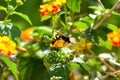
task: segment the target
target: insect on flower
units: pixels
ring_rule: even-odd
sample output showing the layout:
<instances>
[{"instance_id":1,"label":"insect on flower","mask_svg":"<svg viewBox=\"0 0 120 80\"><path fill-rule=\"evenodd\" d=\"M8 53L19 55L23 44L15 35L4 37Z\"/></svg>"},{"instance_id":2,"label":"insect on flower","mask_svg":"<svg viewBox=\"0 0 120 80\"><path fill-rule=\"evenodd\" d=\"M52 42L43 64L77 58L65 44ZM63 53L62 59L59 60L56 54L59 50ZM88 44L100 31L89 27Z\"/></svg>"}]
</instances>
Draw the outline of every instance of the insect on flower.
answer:
<instances>
[{"instance_id":1,"label":"insect on flower","mask_svg":"<svg viewBox=\"0 0 120 80\"><path fill-rule=\"evenodd\" d=\"M70 43L70 38L67 36L59 32L58 31L56 35L55 36L55 37L51 42L50 46L53 47L60 47L58 48L66 46Z\"/></svg>"}]
</instances>

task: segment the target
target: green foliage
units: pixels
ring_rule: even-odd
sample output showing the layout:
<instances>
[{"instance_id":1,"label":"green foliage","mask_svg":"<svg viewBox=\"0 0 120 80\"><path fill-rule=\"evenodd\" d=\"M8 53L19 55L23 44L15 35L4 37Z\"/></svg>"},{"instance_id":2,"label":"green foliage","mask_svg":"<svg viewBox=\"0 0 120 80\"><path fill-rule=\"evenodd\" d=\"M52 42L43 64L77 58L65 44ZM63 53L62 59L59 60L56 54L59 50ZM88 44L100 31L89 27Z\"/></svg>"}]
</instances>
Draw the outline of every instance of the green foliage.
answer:
<instances>
[{"instance_id":1,"label":"green foliage","mask_svg":"<svg viewBox=\"0 0 120 80\"><path fill-rule=\"evenodd\" d=\"M11 34L14 39L20 37L20 33L21 33L20 29L16 26L13 26L11 29Z\"/></svg>"},{"instance_id":2,"label":"green foliage","mask_svg":"<svg viewBox=\"0 0 120 80\"><path fill-rule=\"evenodd\" d=\"M40 19L41 22L51 18L51 16L49 15L47 16L41 17L41 21Z\"/></svg>"},{"instance_id":3,"label":"green foliage","mask_svg":"<svg viewBox=\"0 0 120 80\"><path fill-rule=\"evenodd\" d=\"M107 27L109 29L113 31L119 32L118 31L118 27L112 24L108 24Z\"/></svg>"},{"instance_id":4,"label":"green foliage","mask_svg":"<svg viewBox=\"0 0 120 80\"><path fill-rule=\"evenodd\" d=\"M20 80L27 80L25 79L34 80L45 80L45 76L47 72L47 71L44 65L43 66L43 61L40 59L39 59L32 57L20 57L19 61L18 62L19 67L18 70L20 70Z\"/></svg>"},{"instance_id":5,"label":"green foliage","mask_svg":"<svg viewBox=\"0 0 120 80\"><path fill-rule=\"evenodd\" d=\"M85 30L83 34L84 34L87 39L94 42L99 43L98 38L96 32L97 34L96 30L94 30L89 28Z\"/></svg>"},{"instance_id":6,"label":"green foliage","mask_svg":"<svg viewBox=\"0 0 120 80\"><path fill-rule=\"evenodd\" d=\"M87 29L88 27L89 26L85 23L80 21L77 21L72 24L77 27L78 27L83 30Z\"/></svg>"},{"instance_id":7,"label":"green foliage","mask_svg":"<svg viewBox=\"0 0 120 80\"><path fill-rule=\"evenodd\" d=\"M21 17L27 21L28 23L32 25L32 23L28 16L22 13L14 11L16 12L12 13L15 14Z\"/></svg>"},{"instance_id":8,"label":"green foliage","mask_svg":"<svg viewBox=\"0 0 120 80\"><path fill-rule=\"evenodd\" d=\"M62 77L62 80L68 80L69 79L69 75L70 71L67 65L62 64L58 63L59 64L55 64L50 67L48 75L49 75L49 78L47 79L50 79L50 77L55 76Z\"/></svg>"},{"instance_id":9,"label":"green foliage","mask_svg":"<svg viewBox=\"0 0 120 80\"><path fill-rule=\"evenodd\" d=\"M19 80L19 78L18 74L17 65L13 62L7 57L1 55L0 58L10 69L16 80Z\"/></svg>"},{"instance_id":10,"label":"green foliage","mask_svg":"<svg viewBox=\"0 0 120 80\"><path fill-rule=\"evenodd\" d=\"M39 34L36 35L40 37L41 37L45 34L51 34L52 33L52 29L46 26L40 26L38 27L34 27L34 32ZM34 35L34 34L33 33L33 35Z\"/></svg>"},{"instance_id":11,"label":"green foliage","mask_svg":"<svg viewBox=\"0 0 120 80\"><path fill-rule=\"evenodd\" d=\"M0 6L0 10L2 10L6 12L7 14L7 8L3 6Z\"/></svg>"},{"instance_id":12,"label":"green foliage","mask_svg":"<svg viewBox=\"0 0 120 80\"><path fill-rule=\"evenodd\" d=\"M90 9L99 10L97 11L102 11L102 8L97 6L89 6Z\"/></svg>"},{"instance_id":13,"label":"green foliage","mask_svg":"<svg viewBox=\"0 0 120 80\"><path fill-rule=\"evenodd\" d=\"M107 49L111 50L112 49L112 45L110 41L108 40L105 41L101 38L99 38L99 41L101 44L103 46Z\"/></svg>"},{"instance_id":14,"label":"green foliage","mask_svg":"<svg viewBox=\"0 0 120 80\"><path fill-rule=\"evenodd\" d=\"M20 30L17 26L15 26L11 23L10 22L7 24L3 24L3 22L1 22L0 25L0 35L8 35L15 41L16 41L15 38L19 38L20 36L21 31Z\"/></svg>"},{"instance_id":15,"label":"green foliage","mask_svg":"<svg viewBox=\"0 0 120 80\"><path fill-rule=\"evenodd\" d=\"M16 42L16 54L9 57L7 57L2 54L4 49L0 49L0 80L2 80L5 75L9 75L14 76L15 80L94 80L99 79L106 80L110 79L111 80L119 80L119 76L120 48L120 33L119 28L120 22L119 24L120 18L120 7L113 4L103 4L105 1L103 0L66 0L66 2L63 0L57 0L60 2L55 2L56 0L52 0L44 2L43 4L41 0L37 2L33 0L26 1L24 4L24 1L20 0L16 2L14 0L5 2L0 0L0 16L0 30L0 36L9 36L12 40ZM29 23L28 25L22 21L17 20L15 15L19 16ZM3 40L0 40L0 47L6 47L7 43ZM38 17L41 12L50 13L45 15ZM111 3L116 0L106 0L106 2ZM41 11L39 14L38 10L39 4L41 5L41 2L43 6L40 7L39 11ZM112 32L109 39L108 36L109 32ZM5 80L9 77L10 76L5 76ZM5 68L10 71L7 72ZM17 24L13 21L16 20ZM30 28L26 29L29 25ZM35 6L36 7L32 7L32 5ZM4 11L5 13L7 15L4 15ZM15 16L10 16L14 14ZM1 44L6 44L2 46ZM23 4L23 6L19 6ZM112 8L112 6L116 6ZM21 29L25 29L24 31ZM7 65L7 67L3 67ZM120 2L115 2L118 3Z\"/></svg>"},{"instance_id":16,"label":"green foliage","mask_svg":"<svg viewBox=\"0 0 120 80\"><path fill-rule=\"evenodd\" d=\"M74 12L80 12L80 8L81 0L67 0L67 6Z\"/></svg>"}]
</instances>

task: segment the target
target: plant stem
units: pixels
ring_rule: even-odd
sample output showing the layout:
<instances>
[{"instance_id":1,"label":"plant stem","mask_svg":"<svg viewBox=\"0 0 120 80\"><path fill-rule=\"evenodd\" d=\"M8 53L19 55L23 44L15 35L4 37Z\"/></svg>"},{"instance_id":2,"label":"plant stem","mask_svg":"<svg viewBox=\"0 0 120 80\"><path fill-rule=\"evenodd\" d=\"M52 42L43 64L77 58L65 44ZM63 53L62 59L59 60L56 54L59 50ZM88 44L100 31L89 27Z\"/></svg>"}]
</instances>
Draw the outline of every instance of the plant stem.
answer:
<instances>
[{"instance_id":1,"label":"plant stem","mask_svg":"<svg viewBox=\"0 0 120 80\"><path fill-rule=\"evenodd\" d=\"M102 80L103 79L106 80L104 79L111 75L115 75L119 73L120 73L120 70L113 72L106 74L108 75L103 76ZM119 77L118 74L117 76Z\"/></svg>"},{"instance_id":2,"label":"plant stem","mask_svg":"<svg viewBox=\"0 0 120 80\"><path fill-rule=\"evenodd\" d=\"M115 70L115 69L104 61L104 60L97 56L96 57L95 53L91 50L88 51L96 58L101 61L101 63L105 65L107 67L109 67L107 68L114 72Z\"/></svg>"},{"instance_id":3,"label":"plant stem","mask_svg":"<svg viewBox=\"0 0 120 80\"><path fill-rule=\"evenodd\" d=\"M6 22L10 15L12 15L12 14L18 6L17 4L11 11L9 8L10 4L9 6L9 2L7 5L8 5L7 9L8 7L8 12L6 17L5 18L3 23L6 24Z\"/></svg>"},{"instance_id":4,"label":"plant stem","mask_svg":"<svg viewBox=\"0 0 120 80\"><path fill-rule=\"evenodd\" d=\"M70 29L69 28L67 18L67 6L65 4L64 9L65 13L66 11L65 16L65 20L66 30Z\"/></svg>"},{"instance_id":5,"label":"plant stem","mask_svg":"<svg viewBox=\"0 0 120 80\"><path fill-rule=\"evenodd\" d=\"M115 5L111 8L109 12L104 15L106 16L104 16L100 19L99 23L95 24L93 28L94 29L98 29L103 22L109 17L114 9L120 4L120 0L118 0Z\"/></svg>"},{"instance_id":6,"label":"plant stem","mask_svg":"<svg viewBox=\"0 0 120 80\"><path fill-rule=\"evenodd\" d=\"M60 21L61 24L65 29L66 27L65 23L61 20Z\"/></svg>"},{"instance_id":7,"label":"plant stem","mask_svg":"<svg viewBox=\"0 0 120 80\"><path fill-rule=\"evenodd\" d=\"M98 59L107 67L109 67L107 68L114 72L116 71L113 67L108 64L102 59L99 57L96 58Z\"/></svg>"},{"instance_id":8,"label":"plant stem","mask_svg":"<svg viewBox=\"0 0 120 80\"><path fill-rule=\"evenodd\" d=\"M54 26L55 28L54 21L54 15L52 18L52 34L54 34Z\"/></svg>"},{"instance_id":9,"label":"plant stem","mask_svg":"<svg viewBox=\"0 0 120 80\"><path fill-rule=\"evenodd\" d=\"M65 13L65 23L67 26L67 13ZM67 12L67 8L65 4L64 9L64 11Z\"/></svg>"},{"instance_id":10,"label":"plant stem","mask_svg":"<svg viewBox=\"0 0 120 80\"><path fill-rule=\"evenodd\" d=\"M118 58L118 62L120 62L120 47L116 47L116 54Z\"/></svg>"},{"instance_id":11,"label":"plant stem","mask_svg":"<svg viewBox=\"0 0 120 80\"><path fill-rule=\"evenodd\" d=\"M102 0L97 0L103 9L103 10L106 15L106 10L104 6L101 1Z\"/></svg>"}]
</instances>

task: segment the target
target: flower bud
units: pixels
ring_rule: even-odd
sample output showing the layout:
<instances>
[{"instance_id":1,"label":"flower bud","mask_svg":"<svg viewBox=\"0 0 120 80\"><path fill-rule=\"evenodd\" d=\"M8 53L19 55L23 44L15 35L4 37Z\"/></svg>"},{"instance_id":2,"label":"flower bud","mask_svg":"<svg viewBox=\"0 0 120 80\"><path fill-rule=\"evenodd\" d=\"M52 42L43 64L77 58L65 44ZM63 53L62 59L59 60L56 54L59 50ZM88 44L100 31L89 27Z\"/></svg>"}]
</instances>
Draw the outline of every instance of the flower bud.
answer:
<instances>
[{"instance_id":1,"label":"flower bud","mask_svg":"<svg viewBox=\"0 0 120 80\"><path fill-rule=\"evenodd\" d=\"M19 5L23 5L23 2L20 0L16 0L16 3Z\"/></svg>"},{"instance_id":2,"label":"flower bud","mask_svg":"<svg viewBox=\"0 0 120 80\"><path fill-rule=\"evenodd\" d=\"M5 0L5 2L11 2L13 0Z\"/></svg>"}]
</instances>

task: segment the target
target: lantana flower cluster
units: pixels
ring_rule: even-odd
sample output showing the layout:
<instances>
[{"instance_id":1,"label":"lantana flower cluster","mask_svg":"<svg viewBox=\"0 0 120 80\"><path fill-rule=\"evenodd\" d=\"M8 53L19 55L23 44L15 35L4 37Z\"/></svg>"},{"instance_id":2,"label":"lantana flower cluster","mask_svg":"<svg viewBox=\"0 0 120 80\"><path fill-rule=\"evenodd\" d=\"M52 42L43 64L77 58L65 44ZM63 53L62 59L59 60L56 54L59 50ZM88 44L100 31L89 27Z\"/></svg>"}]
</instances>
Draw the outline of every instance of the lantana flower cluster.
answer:
<instances>
[{"instance_id":1,"label":"lantana flower cluster","mask_svg":"<svg viewBox=\"0 0 120 80\"><path fill-rule=\"evenodd\" d=\"M119 27L118 32L116 32L114 31L107 34L108 40L110 40L113 46L118 47L116 46L120 46L120 29Z\"/></svg>"},{"instance_id":2,"label":"lantana flower cluster","mask_svg":"<svg viewBox=\"0 0 120 80\"><path fill-rule=\"evenodd\" d=\"M31 41L36 40L34 41L38 42L41 40L39 38L35 37L33 37L34 29L35 28L30 27L32 28L28 28L22 31L20 37L21 40L26 41Z\"/></svg>"},{"instance_id":3,"label":"lantana flower cluster","mask_svg":"<svg viewBox=\"0 0 120 80\"><path fill-rule=\"evenodd\" d=\"M51 13L54 14L55 14L59 12L61 7L62 7L62 5L66 3L66 0L56 0L52 1L52 2L41 5L40 4L40 9L38 10L42 13L39 15L44 16L45 16Z\"/></svg>"},{"instance_id":4,"label":"lantana flower cluster","mask_svg":"<svg viewBox=\"0 0 120 80\"><path fill-rule=\"evenodd\" d=\"M11 54L16 52L16 43L11 40L8 36L0 36L0 54L2 54L6 56L11 56Z\"/></svg>"},{"instance_id":5,"label":"lantana flower cluster","mask_svg":"<svg viewBox=\"0 0 120 80\"><path fill-rule=\"evenodd\" d=\"M31 35L33 31L33 28L27 28L26 30L22 31L20 38L23 40L28 41L32 41L33 39L33 37Z\"/></svg>"}]
</instances>

